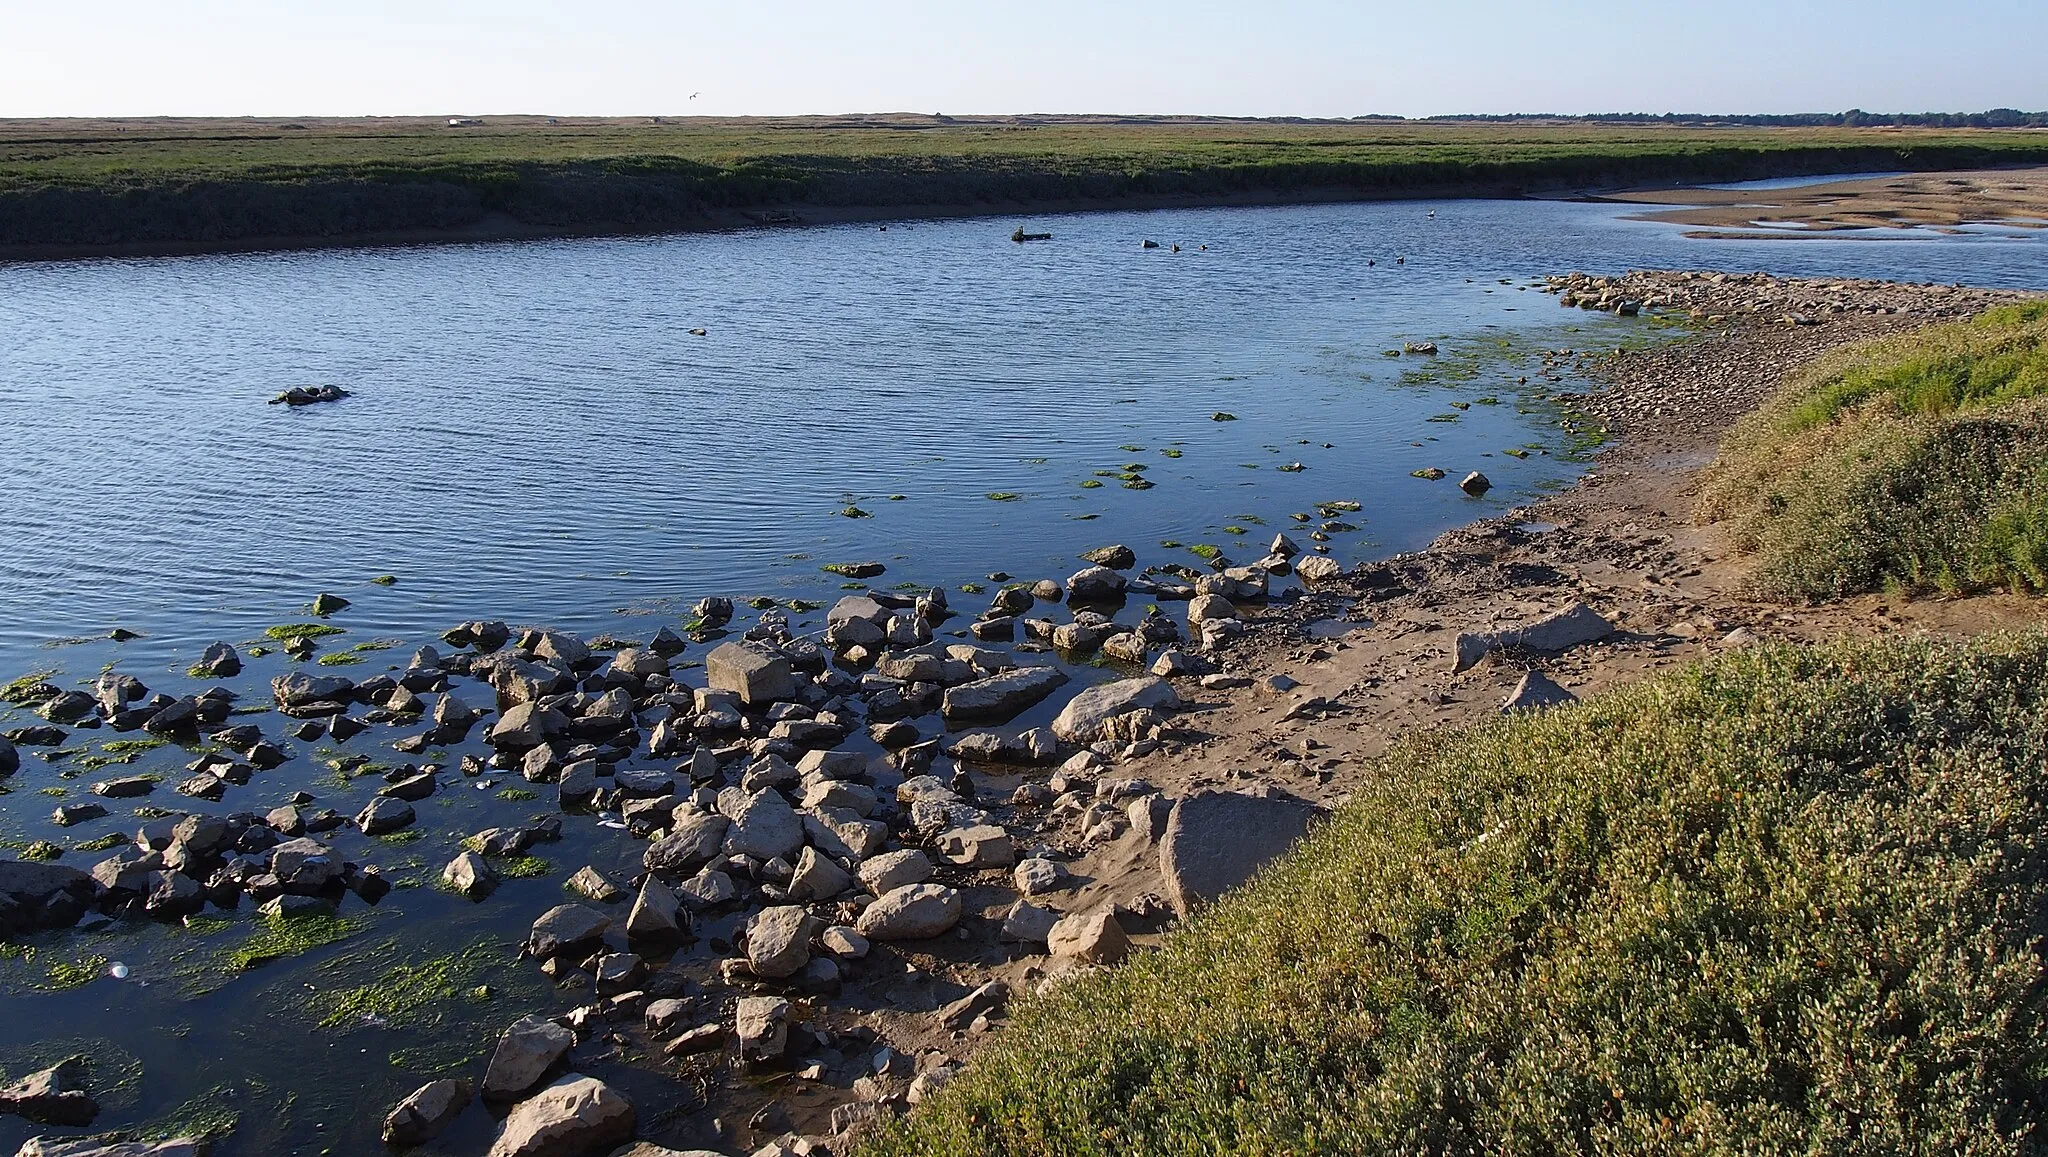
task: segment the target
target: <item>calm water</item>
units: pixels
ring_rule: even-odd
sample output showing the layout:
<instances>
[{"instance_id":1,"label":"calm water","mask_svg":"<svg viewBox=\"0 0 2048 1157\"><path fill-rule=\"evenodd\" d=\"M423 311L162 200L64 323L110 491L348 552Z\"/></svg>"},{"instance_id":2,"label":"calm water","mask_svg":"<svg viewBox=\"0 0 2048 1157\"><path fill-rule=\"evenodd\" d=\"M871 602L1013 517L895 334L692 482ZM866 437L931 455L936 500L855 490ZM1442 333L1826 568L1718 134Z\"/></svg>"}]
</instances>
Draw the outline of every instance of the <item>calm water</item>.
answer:
<instances>
[{"instance_id":1,"label":"calm water","mask_svg":"<svg viewBox=\"0 0 2048 1157\"><path fill-rule=\"evenodd\" d=\"M1320 500L1363 504L1332 548L1347 559L1417 546L1450 525L1504 509L1575 475L1553 410L1517 383L1533 350L1645 340L1649 323L1581 315L1526 287L1550 271L1694 267L2036 287L2048 284L2048 242L1987 236L1904 241L1698 242L1604 206L1539 202L1318 206L1040 218L1056 240L1016 246L1007 220L920 222L679 238L0 266L0 678L51 667L69 684L113 662L166 692L190 687L181 672L211 640L248 641L326 589L356 602L337 622L355 639L423 640L461 618L484 616L643 636L703 594L829 600L839 588L820 563L877 559L895 581L954 586L992 571L1065 577L1082 547L1129 541L1145 562L1194 561L1160 542L1213 543L1248 561L1262 539ZM574 819L551 878L512 882L476 907L426 887L395 892L348 943L243 975L221 962L249 933L247 914L201 929L114 927L39 939L36 959L0 962L0 1068L84 1049L109 1092L100 1128L237 1118L229 1153L369 1151L376 1113L426 1076L481 1055L493 1030L521 1013L559 1003L506 948L581 862L631 875L638 844ZM498 994L418 1021L331 1021L320 994L470 943L484 945L459 975ZM342 851L404 879L430 879L463 834L541 807L455 787L420 805L423 839L403 845L340 836ZM31 754L0 804L0 839L54 838L45 791L83 784ZM369 789L335 783L311 750L216 808L270 808L301 786L348 815ZM98 957L132 964L132 979L43 992L51 962L101 967ZM1485 471L1498 487L1483 501L1408 476L1419 467ZM263 404L273 392L307 382L344 385L350 400L298 411ZM480 1152L490 1121L474 1109L441 1148ZM604 1068L652 1101L675 1095L672 1080ZM1153 489L1081 483L1137 463ZM119 816L61 833L68 845L136 824ZM235 684L253 697L284 660L272 657ZM134 766L171 775L188 756L172 748ZM1444 347L1436 360L1384 353L1421 339ZM1 1119L0 1150L31 1133ZM116 625L145 636L119 647L103 638ZM669 1135L703 1142L679 1114Z\"/></svg>"},{"instance_id":2,"label":"calm water","mask_svg":"<svg viewBox=\"0 0 2048 1157\"><path fill-rule=\"evenodd\" d=\"M868 557L892 563L890 581L952 582L989 570L1062 572L1076 548L1097 541L1213 541L1241 513L1275 520L1316 500L1363 501L1367 535L1339 548L1352 553L1409 547L1475 512L1455 488L1412 483L1414 468L1486 469L1498 508L1561 476L1557 462L1479 456L1552 435L1509 406L1430 426L1451 391L1398 387L1417 360L1381 356L1409 339L1607 344L1640 326L1562 313L1549 297L1498 284L1560 270L1682 265L2040 285L2048 249L2040 240L1706 244L1618 218L1614 207L1540 202L1452 202L1431 219L1411 203L1050 218L1053 243L1012 245L1004 221L946 221L666 238L0 267L0 643L0 663L35 664L40 643L124 627L150 636L123 653L130 666L181 671L198 647L279 621L324 588L354 599L359 628L410 633L479 614L598 630L621 608L655 609L710 593L818 594L820 562ZM356 394L341 404L295 411L263 401L298 383L338 383ZM1154 490L1080 489L1094 470L1146 462ZM1490 372L1474 389L1499 395L1502 373ZM1140 251L1141 236L1190 248ZM1593 332L1547 333L1567 320ZM852 502L874 518L839 517Z\"/></svg>"}]
</instances>

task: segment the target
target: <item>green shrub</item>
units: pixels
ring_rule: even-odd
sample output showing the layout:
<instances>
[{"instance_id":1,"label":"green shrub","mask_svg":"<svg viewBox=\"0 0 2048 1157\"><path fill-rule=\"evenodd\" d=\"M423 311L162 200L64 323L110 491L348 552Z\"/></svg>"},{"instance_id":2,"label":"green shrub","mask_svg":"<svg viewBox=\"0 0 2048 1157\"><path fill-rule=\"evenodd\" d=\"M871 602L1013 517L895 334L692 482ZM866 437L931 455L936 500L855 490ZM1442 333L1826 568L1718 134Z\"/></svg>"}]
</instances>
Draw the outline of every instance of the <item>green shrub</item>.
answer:
<instances>
[{"instance_id":1,"label":"green shrub","mask_svg":"<svg viewBox=\"0 0 2048 1157\"><path fill-rule=\"evenodd\" d=\"M2048 928L2048 815L2041 768L2048 731L2048 635L1980 639L1756 649L1570 708L1491 724L1464 735L1425 735L1392 752L1351 803L1291 855L1124 967L1075 979L1019 1005L1013 1024L938 1096L868 1146L869 1154L1832 1152L2028 1152L2048 1096L2048 975L2040 948Z\"/></svg>"},{"instance_id":2,"label":"green shrub","mask_svg":"<svg viewBox=\"0 0 2048 1157\"><path fill-rule=\"evenodd\" d=\"M1981 317L1836 351L1794 378L1778 396L1731 431L1706 479L1698 512L1703 519L1728 522L1737 548L1760 555L1754 585L1771 595L1818 599L1899 586L1911 591L1963 592L1991 587L2042 590L2048 573L2048 302L1990 310Z\"/></svg>"}]
</instances>

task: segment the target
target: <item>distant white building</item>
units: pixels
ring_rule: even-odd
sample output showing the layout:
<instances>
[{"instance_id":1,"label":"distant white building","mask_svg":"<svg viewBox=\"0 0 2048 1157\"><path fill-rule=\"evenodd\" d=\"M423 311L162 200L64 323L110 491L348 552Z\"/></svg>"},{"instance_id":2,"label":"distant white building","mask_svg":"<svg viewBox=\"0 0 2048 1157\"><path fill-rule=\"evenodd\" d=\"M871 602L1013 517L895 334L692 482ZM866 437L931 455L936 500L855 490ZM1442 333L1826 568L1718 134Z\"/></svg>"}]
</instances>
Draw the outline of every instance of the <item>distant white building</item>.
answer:
<instances>
[{"instance_id":1,"label":"distant white building","mask_svg":"<svg viewBox=\"0 0 2048 1157\"><path fill-rule=\"evenodd\" d=\"M469 127L480 126L485 123L479 118L450 117L446 122L448 127Z\"/></svg>"}]
</instances>

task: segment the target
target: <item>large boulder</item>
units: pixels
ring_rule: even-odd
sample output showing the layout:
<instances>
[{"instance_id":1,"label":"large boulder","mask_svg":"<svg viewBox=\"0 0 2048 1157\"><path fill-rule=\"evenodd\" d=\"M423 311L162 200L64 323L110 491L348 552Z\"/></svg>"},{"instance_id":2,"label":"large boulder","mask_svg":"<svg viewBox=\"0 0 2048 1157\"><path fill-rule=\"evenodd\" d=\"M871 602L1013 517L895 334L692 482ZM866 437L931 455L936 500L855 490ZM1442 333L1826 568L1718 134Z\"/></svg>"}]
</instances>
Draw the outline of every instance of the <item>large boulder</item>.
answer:
<instances>
[{"instance_id":1,"label":"large boulder","mask_svg":"<svg viewBox=\"0 0 2048 1157\"><path fill-rule=\"evenodd\" d=\"M942 698L942 713L948 721L1005 722L1041 701L1068 681L1068 675L1055 667L1021 667L947 689Z\"/></svg>"},{"instance_id":2,"label":"large boulder","mask_svg":"<svg viewBox=\"0 0 2048 1157\"><path fill-rule=\"evenodd\" d=\"M566 669L573 670L588 663L592 657L591 649L579 639L556 630L542 630L531 633L525 641L529 649L536 657L553 665Z\"/></svg>"},{"instance_id":3,"label":"large boulder","mask_svg":"<svg viewBox=\"0 0 2048 1157\"><path fill-rule=\"evenodd\" d=\"M886 624L892 613L871 596L851 595L840 599L827 613L826 641L837 650L844 651L854 646L877 647L887 640Z\"/></svg>"},{"instance_id":4,"label":"large boulder","mask_svg":"<svg viewBox=\"0 0 2048 1157\"><path fill-rule=\"evenodd\" d=\"M1307 586L1314 587L1335 579L1343 573L1343 567L1339 562L1326 556L1313 555L1302 558L1293 564L1296 573Z\"/></svg>"},{"instance_id":5,"label":"large boulder","mask_svg":"<svg viewBox=\"0 0 2048 1157\"><path fill-rule=\"evenodd\" d=\"M1096 685L1076 695L1053 721L1052 730L1062 741L1086 745L1102 738L1105 725L1115 717L1139 710L1173 711L1180 708L1181 700L1169 682L1160 678L1148 676Z\"/></svg>"},{"instance_id":6,"label":"large boulder","mask_svg":"<svg viewBox=\"0 0 2048 1157\"><path fill-rule=\"evenodd\" d=\"M974 870L1012 867L1016 858L1009 832L999 825L983 824L956 828L943 832L937 839L934 846L940 858L950 865Z\"/></svg>"},{"instance_id":7,"label":"large boulder","mask_svg":"<svg viewBox=\"0 0 2048 1157\"><path fill-rule=\"evenodd\" d=\"M1056 957L1077 959L1089 964L1110 965L1121 963L1131 951L1131 942L1111 911L1104 910L1091 913L1078 913L1063 917L1053 924L1047 934L1046 941L1051 954Z\"/></svg>"},{"instance_id":8,"label":"large boulder","mask_svg":"<svg viewBox=\"0 0 2048 1157\"><path fill-rule=\"evenodd\" d=\"M511 1110L487 1157L599 1157L632 1140L637 1121L635 1107L625 1096L593 1077L569 1075L551 1084Z\"/></svg>"},{"instance_id":9,"label":"large boulder","mask_svg":"<svg viewBox=\"0 0 2048 1157\"><path fill-rule=\"evenodd\" d=\"M896 888L884 894L862 912L856 924L856 931L871 940L908 940L927 939L941 935L956 926L962 914L963 904L960 893L953 888L931 884L916 884Z\"/></svg>"},{"instance_id":10,"label":"large boulder","mask_svg":"<svg viewBox=\"0 0 2048 1157\"><path fill-rule=\"evenodd\" d=\"M483 1095L488 1099L507 1100L517 1098L533 1087L575 1045L575 1034L569 1029L540 1017L528 1016L515 1022L501 1035L487 1068L482 1087Z\"/></svg>"},{"instance_id":11,"label":"large boulder","mask_svg":"<svg viewBox=\"0 0 2048 1157\"><path fill-rule=\"evenodd\" d=\"M799 905L780 905L763 909L747 924L746 945L749 966L755 975L769 979L782 979L800 972L810 960L809 939L824 928Z\"/></svg>"},{"instance_id":12,"label":"large boulder","mask_svg":"<svg viewBox=\"0 0 2048 1157\"><path fill-rule=\"evenodd\" d=\"M889 827L881 821L862 818L854 809L826 807L806 814L801 818L805 834L810 842L826 854L835 857L863 860L880 852L887 842Z\"/></svg>"},{"instance_id":13,"label":"large boulder","mask_svg":"<svg viewBox=\"0 0 2048 1157\"><path fill-rule=\"evenodd\" d=\"M740 1058L743 1064L760 1064L780 1060L788 1050L788 1020L791 1008L787 1001L771 997L741 997L737 1003L735 1014L735 1035L739 1044Z\"/></svg>"},{"instance_id":14,"label":"large boulder","mask_svg":"<svg viewBox=\"0 0 2048 1157\"><path fill-rule=\"evenodd\" d=\"M481 856L471 851L463 851L446 865L442 874L443 885L460 895L472 900L479 900L485 897L499 885L499 876Z\"/></svg>"},{"instance_id":15,"label":"large boulder","mask_svg":"<svg viewBox=\"0 0 2048 1157\"><path fill-rule=\"evenodd\" d=\"M1503 714L1547 708L1576 702L1578 697L1552 680L1540 671L1532 669L1525 673L1515 689L1503 703L1501 710Z\"/></svg>"},{"instance_id":16,"label":"large boulder","mask_svg":"<svg viewBox=\"0 0 2048 1157\"><path fill-rule=\"evenodd\" d=\"M688 874L718 855L726 838L729 822L725 816L712 813L677 815L671 831L650 843L643 853L643 866L650 871Z\"/></svg>"},{"instance_id":17,"label":"large boulder","mask_svg":"<svg viewBox=\"0 0 2048 1157\"><path fill-rule=\"evenodd\" d=\"M84 1065L80 1058L69 1058L51 1067L30 1074L0 1089L0 1113L13 1114L39 1124L66 1126L82 1126L92 1123L99 1111L99 1104L83 1089Z\"/></svg>"},{"instance_id":18,"label":"large boulder","mask_svg":"<svg viewBox=\"0 0 2048 1157\"><path fill-rule=\"evenodd\" d=\"M1115 602L1124 596L1127 583L1125 577L1107 566L1094 566L1071 575L1066 584L1068 599L1072 603L1105 602Z\"/></svg>"},{"instance_id":19,"label":"large boulder","mask_svg":"<svg viewBox=\"0 0 2048 1157\"><path fill-rule=\"evenodd\" d=\"M226 642L216 642L207 647L198 662L189 669L188 674L197 678L227 678L239 674L242 669L242 663L236 649Z\"/></svg>"},{"instance_id":20,"label":"large boulder","mask_svg":"<svg viewBox=\"0 0 2048 1157\"><path fill-rule=\"evenodd\" d=\"M386 796L378 796L366 805L355 819L355 824L365 835L376 836L399 831L412 825L416 819L415 811L403 800Z\"/></svg>"},{"instance_id":21,"label":"large boulder","mask_svg":"<svg viewBox=\"0 0 2048 1157\"><path fill-rule=\"evenodd\" d=\"M643 680L648 676L656 674L670 675L670 664L667 658L653 650L629 648L621 650L612 658L611 669L614 673L636 680Z\"/></svg>"},{"instance_id":22,"label":"large boulder","mask_svg":"<svg viewBox=\"0 0 2048 1157\"><path fill-rule=\"evenodd\" d=\"M644 880L639 894L630 912L626 926L628 936L635 939L655 940L679 938L689 930L690 918L682 908L682 901L670 887L651 873Z\"/></svg>"},{"instance_id":23,"label":"large boulder","mask_svg":"<svg viewBox=\"0 0 2048 1157\"><path fill-rule=\"evenodd\" d=\"M1221 595L1213 594L1199 594L1189 602L1186 613L1190 625L1198 628L1203 622L1237 618L1238 612L1234 605Z\"/></svg>"},{"instance_id":24,"label":"large boulder","mask_svg":"<svg viewBox=\"0 0 2048 1157\"><path fill-rule=\"evenodd\" d=\"M574 948L589 947L600 941L611 923L609 915L586 905L572 903L560 905L547 911L532 926L526 952L536 959L546 959Z\"/></svg>"},{"instance_id":25,"label":"large boulder","mask_svg":"<svg viewBox=\"0 0 2048 1157\"><path fill-rule=\"evenodd\" d=\"M523 751L537 747L567 732L570 722L560 711L531 702L522 702L508 708L486 735L487 742L494 746L515 751Z\"/></svg>"},{"instance_id":26,"label":"large boulder","mask_svg":"<svg viewBox=\"0 0 2048 1157\"><path fill-rule=\"evenodd\" d=\"M383 1123L382 1138L385 1144L400 1147L420 1146L437 1136L471 1101L472 1091L467 1081L443 1079L430 1082L410 1094L389 1112Z\"/></svg>"},{"instance_id":27,"label":"large boulder","mask_svg":"<svg viewBox=\"0 0 2048 1157\"><path fill-rule=\"evenodd\" d=\"M1169 902L1182 916L1248 881L1261 868L1304 837L1322 814L1312 805L1296 799L1201 790L1177 801L1168 819L1160 847L1160 862Z\"/></svg>"},{"instance_id":28,"label":"large boulder","mask_svg":"<svg viewBox=\"0 0 2048 1157\"><path fill-rule=\"evenodd\" d=\"M819 854L815 847L805 847L797 861L789 886L790 898L802 901L822 901L838 896L852 886L853 877L836 863Z\"/></svg>"},{"instance_id":29,"label":"large boulder","mask_svg":"<svg viewBox=\"0 0 2048 1157\"><path fill-rule=\"evenodd\" d=\"M776 858L792 859L805 843L805 829L801 818L779 793L768 789L750 794L741 789L729 787L718 793L718 808L730 821L724 842L725 852L748 855L763 861Z\"/></svg>"},{"instance_id":30,"label":"large boulder","mask_svg":"<svg viewBox=\"0 0 2048 1157\"><path fill-rule=\"evenodd\" d=\"M788 660L779 654L772 654L738 643L724 643L706 655L705 666L708 686L712 689L734 692L747 705L759 705L792 698L796 692L796 682Z\"/></svg>"},{"instance_id":31,"label":"large boulder","mask_svg":"<svg viewBox=\"0 0 2048 1157\"><path fill-rule=\"evenodd\" d=\"M273 678L271 685L276 702L282 707L294 708L317 702L331 702L345 699L353 693L354 685L352 681L338 676L312 675L295 672Z\"/></svg>"},{"instance_id":32,"label":"large boulder","mask_svg":"<svg viewBox=\"0 0 2048 1157\"><path fill-rule=\"evenodd\" d=\"M861 863L858 868L859 878L870 891L879 896L905 886L924 883L935 875L935 868L924 850L905 849L876 856Z\"/></svg>"},{"instance_id":33,"label":"large boulder","mask_svg":"<svg viewBox=\"0 0 2048 1157\"><path fill-rule=\"evenodd\" d=\"M1084 552L1080 557L1084 560L1101 567L1117 570L1127 570L1136 565L1136 554L1128 545L1116 544Z\"/></svg>"}]
</instances>

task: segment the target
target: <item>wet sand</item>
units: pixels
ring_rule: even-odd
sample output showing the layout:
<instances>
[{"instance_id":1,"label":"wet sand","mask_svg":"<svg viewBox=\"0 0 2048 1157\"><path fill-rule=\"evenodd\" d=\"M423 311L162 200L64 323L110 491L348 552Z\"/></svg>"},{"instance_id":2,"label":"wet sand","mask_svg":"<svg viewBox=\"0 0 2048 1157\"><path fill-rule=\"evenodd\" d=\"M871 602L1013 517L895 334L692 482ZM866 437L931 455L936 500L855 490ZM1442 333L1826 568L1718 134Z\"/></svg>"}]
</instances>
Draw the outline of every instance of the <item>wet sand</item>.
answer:
<instances>
[{"instance_id":1,"label":"wet sand","mask_svg":"<svg viewBox=\"0 0 2048 1157\"><path fill-rule=\"evenodd\" d=\"M1958 233L1973 225L2048 230L2048 166L1974 171L1922 173L1857 179L1768 190L1674 189L1625 191L1596 198L1600 200L1681 207L1642 213L1635 219L1698 226L1684 236L1707 239L1778 239L1810 236L1896 238L1923 231Z\"/></svg>"}]
</instances>

